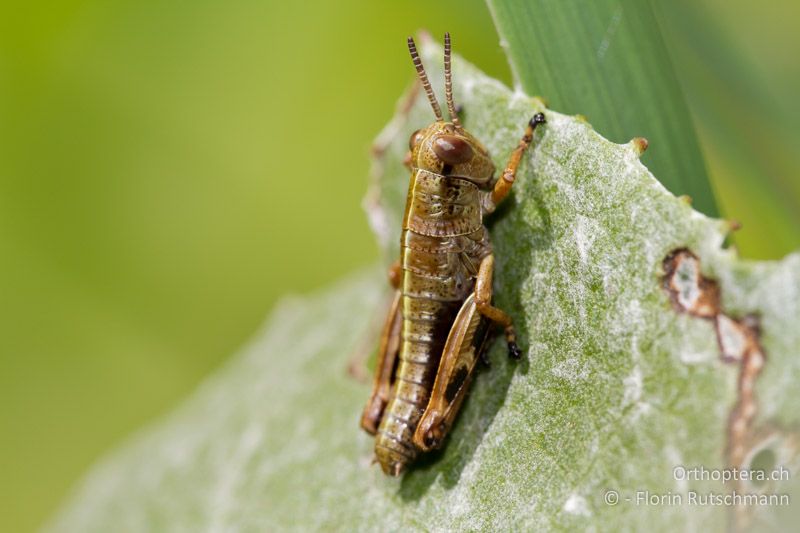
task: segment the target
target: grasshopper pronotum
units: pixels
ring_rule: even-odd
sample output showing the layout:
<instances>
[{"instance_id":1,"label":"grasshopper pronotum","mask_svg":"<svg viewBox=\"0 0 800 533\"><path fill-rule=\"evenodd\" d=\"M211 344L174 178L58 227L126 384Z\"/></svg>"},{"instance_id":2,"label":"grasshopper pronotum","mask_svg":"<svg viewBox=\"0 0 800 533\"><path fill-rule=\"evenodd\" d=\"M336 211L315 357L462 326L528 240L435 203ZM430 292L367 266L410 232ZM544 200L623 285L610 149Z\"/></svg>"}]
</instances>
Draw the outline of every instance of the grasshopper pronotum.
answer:
<instances>
[{"instance_id":1,"label":"grasshopper pronotum","mask_svg":"<svg viewBox=\"0 0 800 533\"><path fill-rule=\"evenodd\" d=\"M450 62L450 35L446 33L444 54L445 94L450 121L445 121L412 39L408 37L408 46L416 70L436 117L436 122L411 134L407 159L411 177L402 228L400 259L390 269L390 280L395 289L395 295L381 335L373 389L361 420L362 429L376 435L375 456L385 473L396 477L421 453L439 447L450 429L468 390L478 359L482 357L491 323L504 327L510 357L520 358L511 317L492 303L493 254L488 232L483 223L483 215L493 212L510 191L523 153L530 144L535 128L546 120L541 112L530 120L500 179L494 180L495 167L485 147L460 124L453 99Z\"/></svg>"}]
</instances>

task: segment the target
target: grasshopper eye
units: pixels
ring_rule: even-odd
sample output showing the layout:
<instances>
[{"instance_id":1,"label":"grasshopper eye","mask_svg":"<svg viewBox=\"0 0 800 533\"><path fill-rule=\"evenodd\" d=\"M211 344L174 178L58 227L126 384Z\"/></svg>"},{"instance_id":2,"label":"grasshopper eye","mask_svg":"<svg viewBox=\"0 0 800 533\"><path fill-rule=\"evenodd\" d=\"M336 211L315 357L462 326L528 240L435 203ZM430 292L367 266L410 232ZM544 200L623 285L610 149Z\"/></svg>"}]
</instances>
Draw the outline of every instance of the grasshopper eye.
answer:
<instances>
[{"instance_id":1,"label":"grasshopper eye","mask_svg":"<svg viewBox=\"0 0 800 533\"><path fill-rule=\"evenodd\" d=\"M469 143L460 137L447 135L442 135L437 138L433 145L433 149L437 157L446 164L454 165L466 162L473 158L474 152Z\"/></svg>"},{"instance_id":2,"label":"grasshopper eye","mask_svg":"<svg viewBox=\"0 0 800 533\"><path fill-rule=\"evenodd\" d=\"M409 149L413 151L416 146L421 143L424 137L421 129L415 131L411 136L409 140Z\"/></svg>"}]
</instances>

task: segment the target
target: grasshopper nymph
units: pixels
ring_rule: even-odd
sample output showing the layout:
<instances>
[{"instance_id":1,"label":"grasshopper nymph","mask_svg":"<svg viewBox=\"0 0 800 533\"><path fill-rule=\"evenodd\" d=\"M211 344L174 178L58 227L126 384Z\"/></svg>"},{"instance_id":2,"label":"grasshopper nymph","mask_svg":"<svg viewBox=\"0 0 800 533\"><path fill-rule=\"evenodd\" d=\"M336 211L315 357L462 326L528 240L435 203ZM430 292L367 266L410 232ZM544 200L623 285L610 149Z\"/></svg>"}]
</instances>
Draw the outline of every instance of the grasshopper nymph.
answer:
<instances>
[{"instance_id":1,"label":"grasshopper nymph","mask_svg":"<svg viewBox=\"0 0 800 533\"><path fill-rule=\"evenodd\" d=\"M492 285L494 258L488 232L483 223L483 216L492 212L510 191L523 153L530 144L536 127L545 122L544 114L538 112L529 122L522 138L499 179L494 179L495 167L485 147L461 125L452 96L450 38L447 32L444 52L445 94L450 120L445 121L412 38L408 37L408 46L416 71L432 107L437 121L411 135L408 155L411 177L402 227L400 258L390 269L390 280L395 289L395 295L381 335L373 391L361 418L361 428L376 436L375 455L385 473L396 477L421 453L440 447L450 429L468 390L478 360L484 356L490 325L495 324L504 327L510 357L521 357L510 315L492 305Z\"/></svg>"}]
</instances>

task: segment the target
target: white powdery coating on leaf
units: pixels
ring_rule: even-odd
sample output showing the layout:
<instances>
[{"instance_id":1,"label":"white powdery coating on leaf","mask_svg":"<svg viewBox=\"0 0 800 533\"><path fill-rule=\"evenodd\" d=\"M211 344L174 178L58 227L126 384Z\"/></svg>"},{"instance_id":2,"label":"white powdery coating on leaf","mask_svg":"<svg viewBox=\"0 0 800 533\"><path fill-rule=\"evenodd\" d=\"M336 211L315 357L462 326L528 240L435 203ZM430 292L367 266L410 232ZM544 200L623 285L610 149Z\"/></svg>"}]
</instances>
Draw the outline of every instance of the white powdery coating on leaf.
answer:
<instances>
[{"instance_id":1,"label":"white powdery coating on leaf","mask_svg":"<svg viewBox=\"0 0 800 533\"><path fill-rule=\"evenodd\" d=\"M623 403L628 404L632 404L638 402L642 396L643 384L642 371L637 365L631 374L623 380L624 390Z\"/></svg>"},{"instance_id":2,"label":"white powdery coating on leaf","mask_svg":"<svg viewBox=\"0 0 800 533\"><path fill-rule=\"evenodd\" d=\"M584 516L588 517L591 516L586 499L578 494L571 494L567 499L563 507L564 511L571 514Z\"/></svg>"},{"instance_id":3,"label":"white powdery coating on leaf","mask_svg":"<svg viewBox=\"0 0 800 533\"><path fill-rule=\"evenodd\" d=\"M600 227L596 221L583 216L578 216L575 225L575 242L580 256L581 262L585 264L589 261L589 252L592 244Z\"/></svg>"},{"instance_id":4,"label":"white powdery coating on leaf","mask_svg":"<svg viewBox=\"0 0 800 533\"><path fill-rule=\"evenodd\" d=\"M561 362L555 367L551 371L552 374L558 377L574 383L588 379L589 373L585 365L575 358L570 358Z\"/></svg>"},{"instance_id":5,"label":"white powdery coating on leaf","mask_svg":"<svg viewBox=\"0 0 800 533\"><path fill-rule=\"evenodd\" d=\"M705 352L690 352L692 353L684 352L680 352L680 360L684 363L688 365L707 364L717 358L717 354L709 351Z\"/></svg>"}]
</instances>

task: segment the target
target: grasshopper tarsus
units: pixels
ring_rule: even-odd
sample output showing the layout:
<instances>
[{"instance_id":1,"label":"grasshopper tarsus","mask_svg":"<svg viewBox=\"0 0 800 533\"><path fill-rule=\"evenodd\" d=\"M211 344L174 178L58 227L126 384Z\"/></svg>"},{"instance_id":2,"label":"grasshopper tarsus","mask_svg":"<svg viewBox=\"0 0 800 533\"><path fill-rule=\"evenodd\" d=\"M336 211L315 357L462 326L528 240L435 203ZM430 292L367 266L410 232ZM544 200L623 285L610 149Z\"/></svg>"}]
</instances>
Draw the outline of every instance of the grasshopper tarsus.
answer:
<instances>
[{"instance_id":1,"label":"grasshopper tarsus","mask_svg":"<svg viewBox=\"0 0 800 533\"><path fill-rule=\"evenodd\" d=\"M522 352L518 345L515 341L509 341L508 344L508 353L510 358L514 360L520 360L522 356Z\"/></svg>"},{"instance_id":2,"label":"grasshopper tarsus","mask_svg":"<svg viewBox=\"0 0 800 533\"><path fill-rule=\"evenodd\" d=\"M546 119L544 113L540 112L534 115L529 122L530 127L535 129L536 128L538 124L542 124L546 123Z\"/></svg>"}]
</instances>

